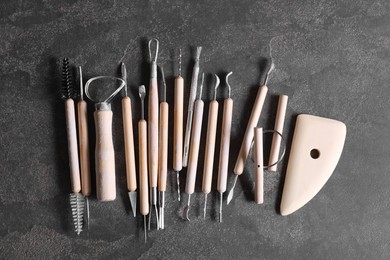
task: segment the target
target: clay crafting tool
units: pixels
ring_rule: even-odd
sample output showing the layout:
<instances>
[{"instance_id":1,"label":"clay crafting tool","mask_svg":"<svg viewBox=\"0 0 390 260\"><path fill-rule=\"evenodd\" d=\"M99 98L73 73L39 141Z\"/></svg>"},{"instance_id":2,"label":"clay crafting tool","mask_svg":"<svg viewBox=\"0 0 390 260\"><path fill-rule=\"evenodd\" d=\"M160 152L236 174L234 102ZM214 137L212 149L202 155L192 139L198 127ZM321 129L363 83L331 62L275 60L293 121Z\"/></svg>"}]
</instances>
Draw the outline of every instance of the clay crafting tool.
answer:
<instances>
[{"instance_id":1,"label":"clay crafting tool","mask_svg":"<svg viewBox=\"0 0 390 260\"><path fill-rule=\"evenodd\" d=\"M283 216L291 214L306 204L320 191L332 174L336 167L342 152L346 136L346 128L345 124L339 121L311 115L302 114L297 117L285 179L280 209Z\"/></svg>"},{"instance_id":2,"label":"clay crafting tool","mask_svg":"<svg viewBox=\"0 0 390 260\"><path fill-rule=\"evenodd\" d=\"M89 206L89 202L88 198L91 194L90 164L89 142L88 127L88 119L87 104L83 97L83 91L84 93L83 84L82 69L79 65L80 95L80 99L78 103L78 120L79 144L80 160L81 182L81 191L85 198L85 204L86 212L85 221L87 225L87 229L89 229L89 219L90 215Z\"/></svg>"},{"instance_id":3,"label":"clay crafting tool","mask_svg":"<svg viewBox=\"0 0 390 260\"><path fill-rule=\"evenodd\" d=\"M64 101L65 99L65 111L67 134L68 150L70 174L72 192L70 195L70 202L75 230L78 236L83 228L84 200L83 195L80 194L81 188L81 184L79 166L77 137L76 122L75 109L73 100L76 96L73 86L71 71L69 64L69 59L65 57L62 62L62 83L61 96Z\"/></svg>"},{"instance_id":4,"label":"clay crafting tool","mask_svg":"<svg viewBox=\"0 0 390 260\"><path fill-rule=\"evenodd\" d=\"M286 112L288 99L288 96L284 95L280 95L279 98L277 111L275 123L274 130L280 133L281 134L283 133L283 129ZM271 148L270 153L268 168L269 171L276 171L277 169L277 164L274 163L278 161L278 159L282 138L279 134L275 133L274 132L273 136Z\"/></svg>"},{"instance_id":5,"label":"clay crafting tool","mask_svg":"<svg viewBox=\"0 0 390 260\"><path fill-rule=\"evenodd\" d=\"M169 106L166 100L166 85L164 73L162 66L161 68L161 74L163 82L162 95L162 101L160 104L160 124L159 135L160 133L159 140L159 158L158 163L159 161L158 174L159 174L158 179L159 201L160 216L159 221L160 219L160 228L164 230L164 219L165 197L167 177L168 150L168 124Z\"/></svg>"},{"instance_id":6,"label":"clay crafting tool","mask_svg":"<svg viewBox=\"0 0 390 260\"><path fill-rule=\"evenodd\" d=\"M139 190L140 194L140 212L142 216L143 214L145 243L146 243L147 237L146 221L146 217L149 213L148 190L148 178L147 143L147 123L145 119L145 113L144 100L146 95L146 91L145 86L139 86L139 94L141 101L141 118L138 123L139 147L139 172L140 186Z\"/></svg>"},{"instance_id":7,"label":"clay crafting tool","mask_svg":"<svg viewBox=\"0 0 390 260\"><path fill-rule=\"evenodd\" d=\"M263 159L263 129L261 128L255 128L254 131L254 154L255 176L255 202L258 204L262 204L264 200L263 198L264 192L264 171L263 166L264 168Z\"/></svg>"},{"instance_id":8,"label":"clay crafting tool","mask_svg":"<svg viewBox=\"0 0 390 260\"><path fill-rule=\"evenodd\" d=\"M193 73L192 76L190 93L188 106L188 110L186 127L184 143L183 160L183 167L187 167L189 152L190 139L192 126L194 104L196 97L197 89L198 85L199 69L199 60L202 49L202 47L197 47L196 51L195 62L193 69Z\"/></svg>"},{"instance_id":9,"label":"clay crafting tool","mask_svg":"<svg viewBox=\"0 0 390 260\"><path fill-rule=\"evenodd\" d=\"M229 204L232 199L235 186L239 175L243 173L245 165L246 160L248 156L252 142L253 142L254 130L259 120L262 109L268 89L267 84L268 79L270 74L274 68L274 64L271 59L271 65L267 73L263 84L260 85L250 117L248 123L244 136L244 137L234 169L234 174L235 176L233 185L228 195L227 204Z\"/></svg>"},{"instance_id":10,"label":"clay crafting tool","mask_svg":"<svg viewBox=\"0 0 390 260\"><path fill-rule=\"evenodd\" d=\"M231 87L228 81L229 76L232 75L232 71L226 75L226 83L228 87L228 98L224 100L224 105L223 112L221 136L220 152L218 174L218 178L217 189L220 195L219 221L222 222L222 208L223 194L226 190L227 182L227 178L229 159L230 140L231 130L232 117L233 107L233 101L231 97Z\"/></svg>"},{"instance_id":11,"label":"clay crafting tool","mask_svg":"<svg viewBox=\"0 0 390 260\"><path fill-rule=\"evenodd\" d=\"M150 80L148 98L148 156L149 174L150 196L150 208L154 207L156 215L157 231L159 228L159 224L157 204L158 165L158 146L159 110L158 92L157 79L157 61L159 46L159 41L155 39L150 40L148 45L149 49L150 63L151 61ZM152 56L152 47L151 49L152 42L155 42L155 57ZM148 227L150 231L151 215L152 215L150 211L149 219L149 223Z\"/></svg>"},{"instance_id":12,"label":"clay crafting tool","mask_svg":"<svg viewBox=\"0 0 390 260\"><path fill-rule=\"evenodd\" d=\"M189 211L191 194L193 194L195 189L195 185L197 169L200 142L202 123L203 111L204 107L204 103L201 99L204 80L204 74L202 74L202 78L199 95L198 99L195 101L194 110L194 119L191 137L190 149L189 153L188 166L186 180L185 192L188 194L188 200L187 205L184 210L187 220L190 221L189 216Z\"/></svg>"},{"instance_id":13,"label":"clay crafting tool","mask_svg":"<svg viewBox=\"0 0 390 260\"><path fill-rule=\"evenodd\" d=\"M207 199L207 194L211 192L212 176L214 160L215 146L217 126L218 114L218 103L216 99L217 89L220 83L219 77L214 73L215 80L214 95L214 99L210 102L209 107L208 122L206 138L205 156L204 163L203 175L202 190L205 196L204 207L204 218L206 217Z\"/></svg>"},{"instance_id":14,"label":"clay crafting tool","mask_svg":"<svg viewBox=\"0 0 390 260\"><path fill-rule=\"evenodd\" d=\"M126 84L123 79L109 76L100 76L89 79L86 83L85 88L85 93L88 98L96 103L95 108L94 117L95 121L96 137L95 160L97 195L97 199L101 201L111 201L115 200L116 196L115 162L115 158L112 135L112 120L113 114L111 110L110 102L121 90ZM120 81L120 86L106 98L102 100L101 97L97 99L92 98L89 92L92 83L99 81L105 82L108 80L116 83Z\"/></svg>"},{"instance_id":15,"label":"clay crafting tool","mask_svg":"<svg viewBox=\"0 0 390 260\"><path fill-rule=\"evenodd\" d=\"M122 99L122 110L123 124L124 134L125 152L126 168L127 186L130 203L134 217L136 217L137 195L137 190L136 167L134 145L133 125L132 120L132 115L131 100L128 95L127 87L127 72L125 64L121 62L121 74L122 78L126 83L124 90L125 95Z\"/></svg>"},{"instance_id":16,"label":"clay crafting tool","mask_svg":"<svg viewBox=\"0 0 390 260\"><path fill-rule=\"evenodd\" d=\"M178 201L180 201L180 186L179 173L182 169L183 155L183 111L184 89L184 80L181 74L181 61L182 53L181 55L181 48L179 51L179 64L178 75L175 79L174 100L174 127L173 132L174 130L173 139L173 169L176 173L177 187Z\"/></svg>"}]
</instances>

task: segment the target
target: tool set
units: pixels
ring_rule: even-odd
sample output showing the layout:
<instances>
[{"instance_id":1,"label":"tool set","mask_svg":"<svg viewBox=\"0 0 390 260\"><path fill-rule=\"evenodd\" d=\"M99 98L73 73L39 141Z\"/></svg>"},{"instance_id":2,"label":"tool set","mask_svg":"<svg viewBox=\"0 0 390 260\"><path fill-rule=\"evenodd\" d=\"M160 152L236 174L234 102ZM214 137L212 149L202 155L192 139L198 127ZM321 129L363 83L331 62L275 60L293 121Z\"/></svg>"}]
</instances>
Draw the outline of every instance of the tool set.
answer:
<instances>
[{"instance_id":1,"label":"tool set","mask_svg":"<svg viewBox=\"0 0 390 260\"><path fill-rule=\"evenodd\" d=\"M94 115L96 136L95 165L97 200L102 201L111 201L116 198L115 157L112 135L112 122L113 114L110 103L123 88L122 109L127 187L132 212L135 218L137 214L137 192L139 192L139 213L143 216L144 236L145 244L147 240L147 225L150 230L152 212L155 212L157 230L165 228L165 194L167 190L169 131L169 108L164 70L160 67L162 83L159 102L157 63L159 51L159 40L153 39L148 42L150 63L150 77L148 93L144 85L139 86L138 91L141 103L141 116L138 122L138 186L137 178L133 124L132 103L128 94L127 73L125 64L121 62L121 77L99 76L89 79L83 88L82 70L79 66L80 92L80 99L78 103L78 127L79 149L77 137L74 99L76 99L68 57L62 60L62 98L65 102L65 110L71 187L70 202L75 230L78 236L85 226L89 227L89 205L88 198L91 194L91 185L87 104L84 98L84 94L95 103ZM293 213L311 200L325 184L333 172L341 156L346 136L346 125L335 120L309 115L298 115L293 138L281 203L280 212L283 216ZM201 83L198 90L198 80L200 72L200 55L203 47L197 47L190 88L186 128L183 136L184 80L182 76L182 53L179 49L178 68L174 84L174 88L172 169L176 176L178 201L181 201L179 173L187 166L185 189L188 200L183 209L183 218L190 221L189 212L192 193L194 194L200 151L204 104L202 97L205 73L201 73ZM280 95L273 130L263 130L258 124L268 90L267 82L275 66L272 60L263 83L260 84L252 109L233 172L234 180L227 198L227 205L232 201L234 189L239 176L243 173L252 146L254 150L254 201L258 204L264 203L264 171L277 171L277 165L283 158L286 147L283 135L284 122L286 115L288 96ZM219 194L219 222L222 222L223 195L227 189L233 108L229 78L233 72L229 72L224 79L229 92L223 103L217 183L216 188ZM220 78L214 74L213 97L209 104L207 128L204 157L202 189L204 196L203 218L207 217L207 196L212 190L212 185L218 126L218 108L217 91L220 84ZM264 155L263 136L267 133L273 134L268 164L264 166ZM116 87L110 95L98 96L90 94L92 84L96 93L102 90L107 93L108 85ZM148 115L145 119L145 99L148 94ZM107 83L105 87L97 87L98 83Z\"/></svg>"}]
</instances>

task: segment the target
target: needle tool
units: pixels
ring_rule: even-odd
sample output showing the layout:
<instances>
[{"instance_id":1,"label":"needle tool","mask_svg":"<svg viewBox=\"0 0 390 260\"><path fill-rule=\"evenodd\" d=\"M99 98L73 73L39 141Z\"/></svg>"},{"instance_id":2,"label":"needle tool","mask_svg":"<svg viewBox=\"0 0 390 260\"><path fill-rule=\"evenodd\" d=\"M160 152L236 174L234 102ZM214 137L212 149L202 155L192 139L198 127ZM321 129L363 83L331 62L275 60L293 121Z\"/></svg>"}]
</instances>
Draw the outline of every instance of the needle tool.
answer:
<instances>
[{"instance_id":1,"label":"needle tool","mask_svg":"<svg viewBox=\"0 0 390 260\"><path fill-rule=\"evenodd\" d=\"M168 150L168 124L169 106L166 100L166 84L165 80L164 71L161 66L161 74L163 83L162 94L162 101L160 104L160 124L159 135L160 133L159 140L159 161L158 159L159 164L158 171L159 174L158 179L159 199L160 219L159 217L160 223L160 228L164 230L164 219L165 197L167 177Z\"/></svg>"},{"instance_id":2,"label":"needle tool","mask_svg":"<svg viewBox=\"0 0 390 260\"><path fill-rule=\"evenodd\" d=\"M91 188L90 165L89 138L88 131L88 117L87 104L84 98L83 78L82 73L82 69L80 65L79 67L80 99L78 103L78 123L79 143L80 161L81 183L81 191L85 198L85 206L86 214L84 218L88 230L89 228L89 221L90 215L89 206L89 202L88 198L91 194Z\"/></svg>"},{"instance_id":3,"label":"needle tool","mask_svg":"<svg viewBox=\"0 0 390 260\"><path fill-rule=\"evenodd\" d=\"M151 39L148 44L150 61L151 63L150 78L148 98L148 156L149 174L150 196L150 206L155 208L157 227L157 231L159 228L159 219L157 205L157 201L158 163L158 158L159 116L159 108L157 74L157 61L159 46L159 41L156 39ZM153 58L152 54L152 43L155 42L155 54ZM151 215L150 213L149 218L148 228L150 231Z\"/></svg>"},{"instance_id":4,"label":"needle tool","mask_svg":"<svg viewBox=\"0 0 390 260\"><path fill-rule=\"evenodd\" d=\"M206 138L206 142L205 153L203 174L202 191L205 195L204 208L203 212L204 214L204 218L206 217L207 201L207 195L211 192L212 176L214 159L215 149L216 133L217 129L218 111L218 103L216 99L217 93L217 89L220 83L220 80L218 76L214 74L215 79L214 94L214 98L209 105L208 122Z\"/></svg>"},{"instance_id":5,"label":"needle tool","mask_svg":"<svg viewBox=\"0 0 390 260\"><path fill-rule=\"evenodd\" d=\"M228 205L232 199L235 186L239 175L243 173L245 165L246 159L247 159L254 136L254 128L257 126L264 103L268 89L267 84L269 77L271 73L275 67L271 57L271 65L269 68L265 78L264 83L261 83L256 97L255 101L247 126L244 136L236 163L234 168L234 172L233 172L235 176L233 185L228 195L227 200Z\"/></svg>"},{"instance_id":6,"label":"needle tool","mask_svg":"<svg viewBox=\"0 0 390 260\"><path fill-rule=\"evenodd\" d=\"M195 101L194 112L194 119L191 137L188 165L186 180L185 192L188 194L188 200L187 205L184 210L185 214L187 220L190 221L189 215L189 211L191 194L194 193L198 161L200 142L202 124L202 120L204 107L204 103L201 99L204 80L204 72L202 75L202 81L200 87L199 98Z\"/></svg>"},{"instance_id":7,"label":"needle tool","mask_svg":"<svg viewBox=\"0 0 390 260\"><path fill-rule=\"evenodd\" d=\"M193 73L192 76L190 93L188 107L187 121L186 126L184 143L183 160L183 167L187 167L189 152L190 141L192 124L193 114L194 104L196 97L197 89L198 85L199 69L199 60L202 49L202 47L197 47L196 51L195 62L193 69Z\"/></svg>"},{"instance_id":8,"label":"needle tool","mask_svg":"<svg viewBox=\"0 0 390 260\"><path fill-rule=\"evenodd\" d=\"M149 213L148 182L148 171L147 148L147 123L145 119L145 110L144 101L146 94L146 90L144 85L139 86L139 94L141 101L141 118L138 123L139 147L139 171L140 185L139 189L140 195L140 212L143 216L144 228L144 232L145 244L147 240L146 217Z\"/></svg>"},{"instance_id":9,"label":"needle tool","mask_svg":"<svg viewBox=\"0 0 390 260\"><path fill-rule=\"evenodd\" d=\"M134 138L133 130L132 115L131 100L128 95L127 86L127 72L125 64L121 62L121 74L122 78L126 83L124 90L124 96L122 99L122 112L123 122L124 136L125 150L126 170L127 186L130 203L134 217L136 217L137 199L137 194L136 165L135 159Z\"/></svg>"},{"instance_id":10,"label":"needle tool","mask_svg":"<svg viewBox=\"0 0 390 260\"><path fill-rule=\"evenodd\" d=\"M226 190L227 182L227 178L229 159L230 140L231 132L232 115L233 107L233 101L231 97L231 87L228 80L232 73L233 72L229 72L226 77L226 83L228 87L228 98L224 100L224 105L223 112L221 136L220 152L218 174L218 178L217 189L220 195L219 220L222 223L222 208L223 194Z\"/></svg>"},{"instance_id":11,"label":"needle tool","mask_svg":"<svg viewBox=\"0 0 390 260\"><path fill-rule=\"evenodd\" d=\"M179 49L179 60L178 75L175 79L174 100L174 127L173 132L174 130L173 139L173 169L176 173L177 189L178 201L180 201L180 184L179 173L182 169L183 155L183 111L184 89L184 80L181 74L181 60L182 56L181 49Z\"/></svg>"}]
</instances>

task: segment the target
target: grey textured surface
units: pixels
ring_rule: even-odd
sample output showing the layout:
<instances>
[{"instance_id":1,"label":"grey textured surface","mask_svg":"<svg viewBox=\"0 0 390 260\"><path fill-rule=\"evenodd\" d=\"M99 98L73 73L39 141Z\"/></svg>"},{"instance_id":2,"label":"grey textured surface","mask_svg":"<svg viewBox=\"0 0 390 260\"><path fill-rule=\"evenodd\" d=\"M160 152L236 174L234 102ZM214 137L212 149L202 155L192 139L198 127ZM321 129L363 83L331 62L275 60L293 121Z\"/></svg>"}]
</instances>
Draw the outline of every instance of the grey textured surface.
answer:
<instances>
[{"instance_id":1,"label":"grey textured surface","mask_svg":"<svg viewBox=\"0 0 390 260\"><path fill-rule=\"evenodd\" d=\"M0 111L1 132L0 139L0 258L5 259L136 259L240 259L389 259L390 212L389 208L390 164L389 98L390 66L390 9L388 1L281 1L141 1L50 1L3 1L0 5L0 76L1 80ZM217 73L222 77L231 70L232 97L235 101L232 138L231 169L235 161L260 77L264 72L261 66L270 46L276 69L270 80L270 90L260 124L268 130L273 126L278 94L288 94L290 98L285 130L290 144L296 114L307 113L337 119L347 124L347 138L343 154L337 168L326 185L311 202L291 216L283 217L277 212L287 160L283 162L278 173L267 173L265 177L265 204L260 206L254 204L251 190L253 178L252 163L248 162L245 174L239 179L233 202L228 206L224 205L224 220L222 224L216 222L217 203L215 192L210 200L207 219L202 220L201 172L198 172L196 199L192 199L191 222L185 222L180 216L183 205L176 201L173 174L169 178L165 231L150 231L148 243L144 244L141 218L134 219L131 215L126 186L120 101L116 99L113 105L114 115L113 129L115 141L118 197L113 203L98 203L94 195L91 202L91 229L77 237L73 230L68 199L70 188L63 104L58 95L60 84L58 60L67 55L73 64L83 66L86 79L96 75L118 75L120 61L127 65L135 112L134 118L139 119L139 101L135 92L138 85L148 83L146 40L157 37L161 44L159 63L163 64L168 81L168 98L172 113L173 51L182 46L186 82L191 81L191 47L202 44L201 69L207 73ZM211 100L210 79L203 98ZM226 95L226 88L222 87L219 96ZM90 124L93 131L93 120L90 112ZM186 176L184 171L181 178L183 184ZM213 190L217 186L214 175Z\"/></svg>"}]
</instances>

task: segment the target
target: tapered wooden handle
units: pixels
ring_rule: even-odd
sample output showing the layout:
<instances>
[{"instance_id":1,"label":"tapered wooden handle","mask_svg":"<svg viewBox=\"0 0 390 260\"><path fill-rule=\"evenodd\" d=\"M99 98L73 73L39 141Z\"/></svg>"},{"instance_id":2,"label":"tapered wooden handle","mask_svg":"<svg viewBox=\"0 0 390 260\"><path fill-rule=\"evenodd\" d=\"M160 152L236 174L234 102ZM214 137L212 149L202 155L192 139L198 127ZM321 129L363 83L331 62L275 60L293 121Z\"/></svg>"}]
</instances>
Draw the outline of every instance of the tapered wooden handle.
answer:
<instances>
[{"instance_id":1,"label":"tapered wooden handle","mask_svg":"<svg viewBox=\"0 0 390 260\"><path fill-rule=\"evenodd\" d=\"M67 132L68 149L69 163L70 172L71 186L72 192L78 193L81 189L80 173L79 168L78 150L77 139L76 121L74 103L73 99L67 99L65 102L65 112Z\"/></svg>"},{"instance_id":2,"label":"tapered wooden handle","mask_svg":"<svg viewBox=\"0 0 390 260\"><path fill-rule=\"evenodd\" d=\"M183 111L184 89L184 82L183 78L179 76L175 79L174 102L174 127L173 132L174 130L173 139L173 170L177 172L182 170L183 152Z\"/></svg>"},{"instance_id":3,"label":"tapered wooden handle","mask_svg":"<svg viewBox=\"0 0 390 260\"><path fill-rule=\"evenodd\" d=\"M248 123L240 150L235 166L234 171L235 175L241 175L244 170L246 160L253 140L254 130L259 120L262 109L268 89L265 85L264 85L259 88L256 98Z\"/></svg>"},{"instance_id":4,"label":"tapered wooden handle","mask_svg":"<svg viewBox=\"0 0 390 260\"><path fill-rule=\"evenodd\" d=\"M160 124L159 135L160 133L159 140L159 172L158 183L159 181L158 190L161 191L166 191L167 173L168 151L168 122L169 106L167 102L162 102L160 105Z\"/></svg>"},{"instance_id":5,"label":"tapered wooden handle","mask_svg":"<svg viewBox=\"0 0 390 260\"><path fill-rule=\"evenodd\" d=\"M91 187L90 164L89 140L88 129L88 120L87 103L83 100L78 101L78 120L79 140L80 162L81 177L82 191L83 196L89 196L91 193Z\"/></svg>"},{"instance_id":6,"label":"tapered wooden handle","mask_svg":"<svg viewBox=\"0 0 390 260\"><path fill-rule=\"evenodd\" d=\"M139 146L139 173L140 185L139 189L140 197L140 211L141 215L145 215L149 214L148 181L148 171L147 148L147 124L145 120L140 120L138 123Z\"/></svg>"},{"instance_id":7,"label":"tapered wooden handle","mask_svg":"<svg viewBox=\"0 0 390 260\"><path fill-rule=\"evenodd\" d=\"M115 165L114 149L113 147L112 132L112 120L113 114L111 110L98 110L94 112L96 132L96 140L95 161L96 175L97 195L97 199L101 201L113 201L116 197Z\"/></svg>"},{"instance_id":8,"label":"tapered wooden handle","mask_svg":"<svg viewBox=\"0 0 390 260\"><path fill-rule=\"evenodd\" d=\"M208 193L211 191L212 177L214 159L215 149L215 144L217 127L218 113L218 101L214 100L210 102L209 107L208 122L206 140L205 156L204 163L202 190L203 193Z\"/></svg>"},{"instance_id":9,"label":"tapered wooden handle","mask_svg":"<svg viewBox=\"0 0 390 260\"><path fill-rule=\"evenodd\" d=\"M150 84L148 100L148 154L149 176L149 181L150 187L157 187L158 173L158 132L159 124L158 126L159 114L158 109L159 103L158 98L157 79L154 78L150 80Z\"/></svg>"},{"instance_id":10,"label":"tapered wooden handle","mask_svg":"<svg viewBox=\"0 0 390 260\"><path fill-rule=\"evenodd\" d=\"M289 97L285 95L281 95L280 97L279 95L278 107L276 116L275 125L274 129L280 133L281 135L283 132L284 122L286 113L288 98ZM273 136L271 148L270 152L269 163L268 165L271 165L277 162L278 160L280 149L281 141L282 139L280 135L274 132ZM277 165L272 166L268 167L268 170L272 171L276 171L277 169Z\"/></svg>"},{"instance_id":11,"label":"tapered wooden handle","mask_svg":"<svg viewBox=\"0 0 390 260\"><path fill-rule=\"evenodd\" d=\"M223 117L222 122L222 127L221 134L222 132L220 148L219 167L218 179L217 188L218 192L222 193L226 191L228 170L230 144L231 126L232 121L233 101L230 97L224 101Z\"/></svg>"},{"instance_id":12,"label":"tapered wooden handle","mask_svg":"<svg viewBox=\"0 0 390 260\"><path fill-rule=\"evenodd\" d=\"M255 163L254 161L255 169L255 202L258 204L262 204L264 200L263 198L264 190L264 182L263 177L264 173L263 166L263 129L261 128L255 128L254 133L254 157Z\"/></svg>"},{"instance_id":13,"label":"tapered wooden handle","mask_svg":"<svg viewBox=\"0 0 390 260\"><path fill-rule=\"evenodd\" d=\"M124 135L125 151L126 167L127 185L128 191L132 192L137 190L136 169L135 155L134 146L134 139L132 119L132 115L131 102L130 98L126 96L122 100L122 109L123 123Z\"/></svg>"},{"instance_id":14,"label":"tapered wooden handle","mask_svg":"<svg viewBox=\"0 0 390 260\"><path fill-rule=\"evenodd\" d=\"M204 104L202 100L195 101L194 114L192 131L191 136L189 155L186 182L185 191L187 194L191 194L194 192L196 179L197 167L199 152L200 142L202 123Z\"/></svg>"}]
</instances>

